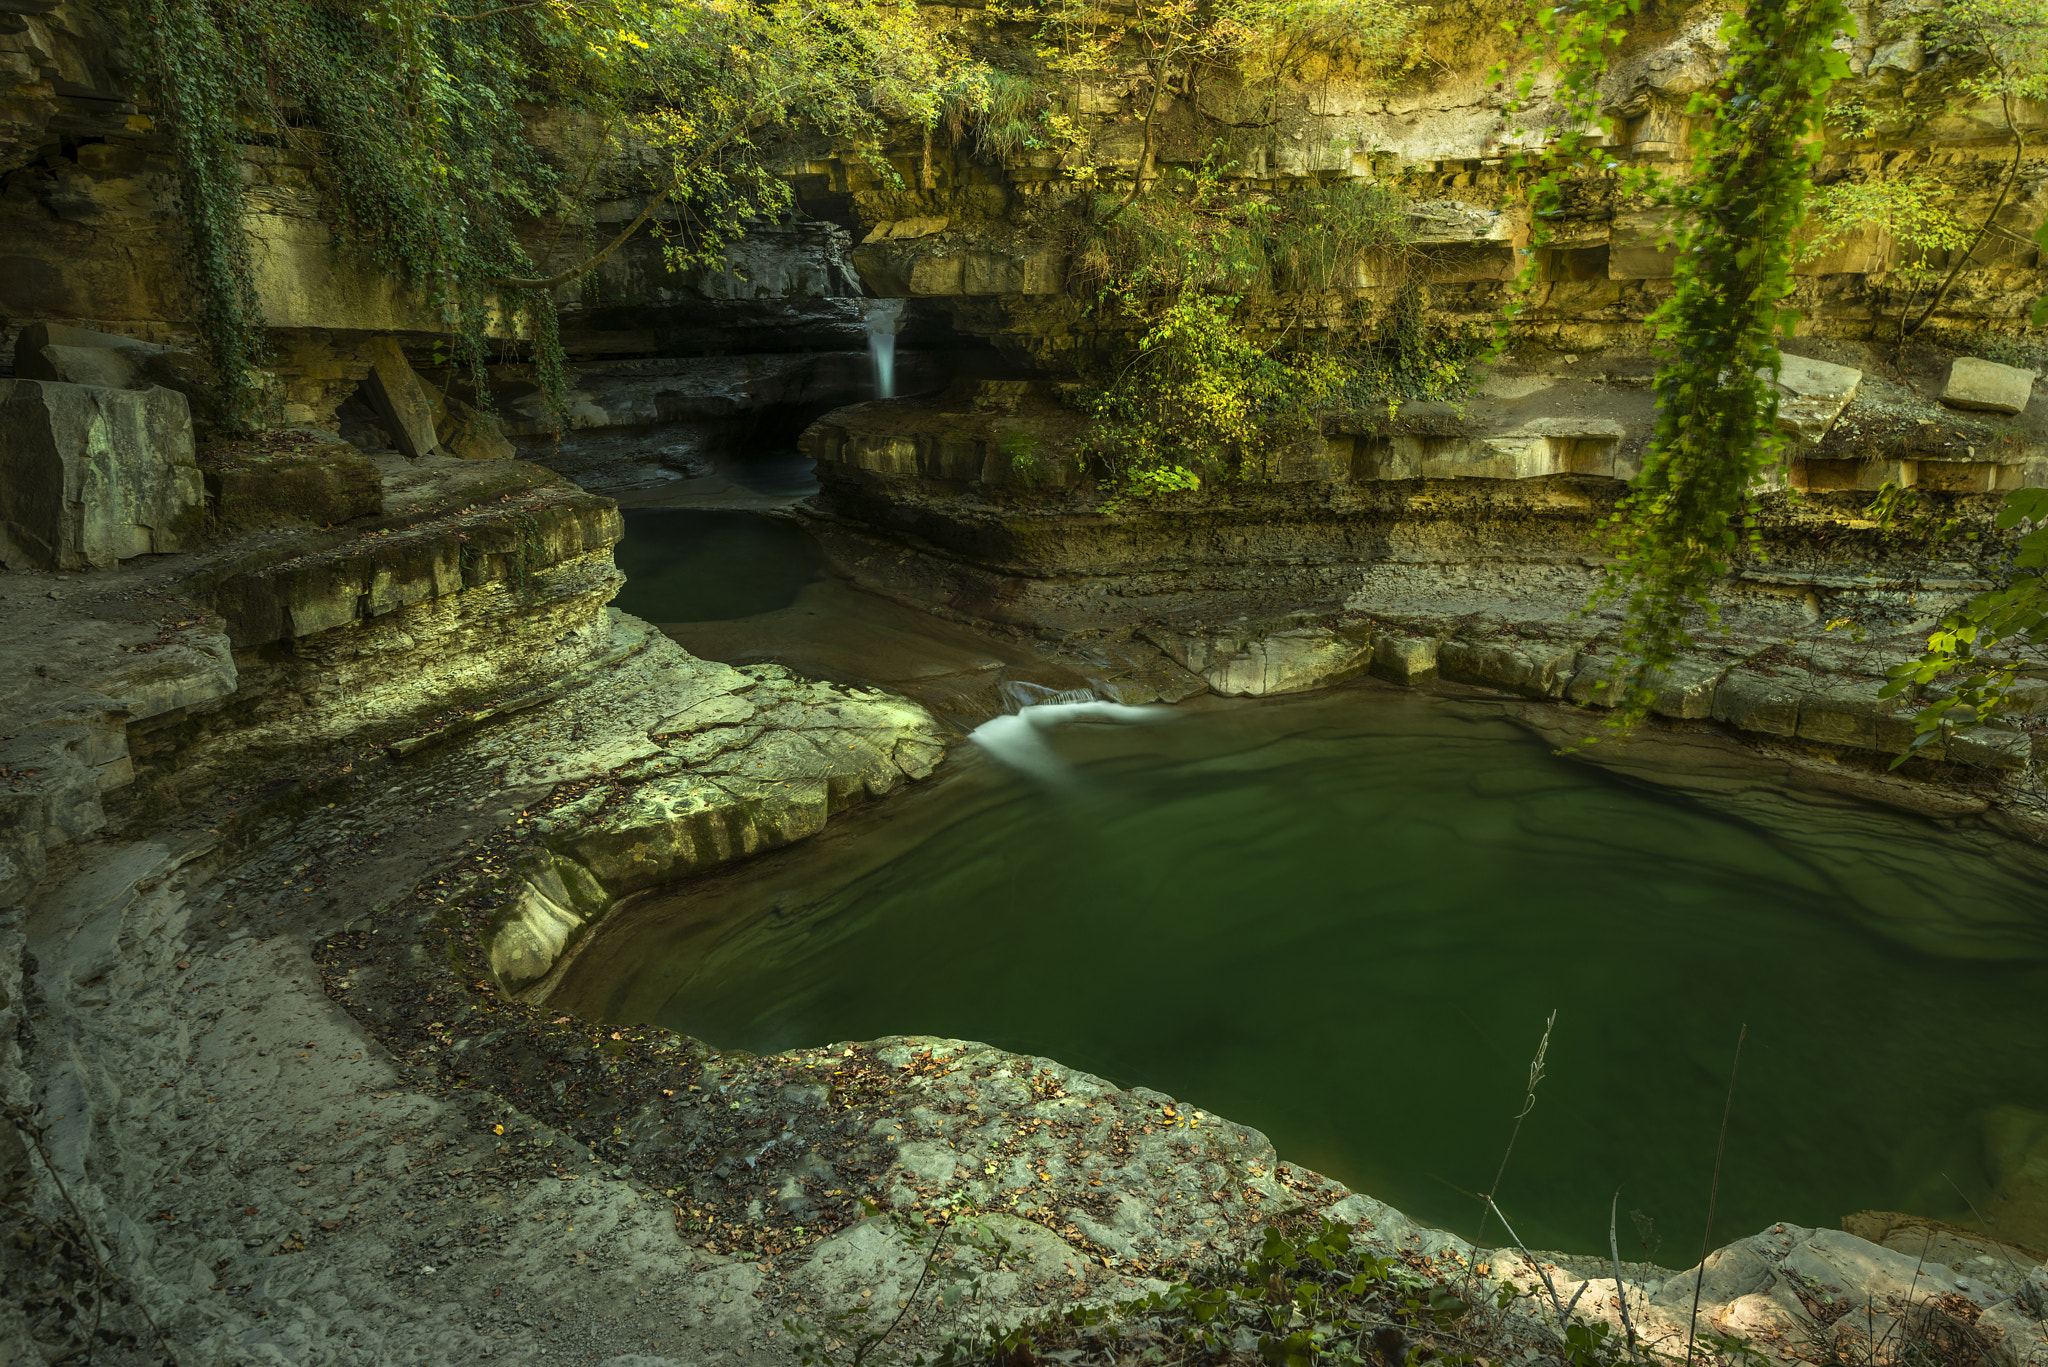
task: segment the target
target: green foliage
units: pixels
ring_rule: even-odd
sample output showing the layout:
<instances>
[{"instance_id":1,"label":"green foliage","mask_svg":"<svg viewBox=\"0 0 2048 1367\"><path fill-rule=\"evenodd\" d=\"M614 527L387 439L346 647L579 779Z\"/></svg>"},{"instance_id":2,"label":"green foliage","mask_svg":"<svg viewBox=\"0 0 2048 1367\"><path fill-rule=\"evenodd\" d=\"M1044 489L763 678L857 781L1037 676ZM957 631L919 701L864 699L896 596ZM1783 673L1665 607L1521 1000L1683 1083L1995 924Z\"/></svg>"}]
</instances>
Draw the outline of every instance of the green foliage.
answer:
<instances>
[{"instance_id":1,"label":"green foliage","mask_svg":"<svg viewBox=\"0 0 2048 1367\"><path fill-rule=\"evenodd\" d=\"M1232 317L1237 299L1190 289L1171 305L1138 342L1135 355L1092 398L1091 447L1112 466L1118 496L1140 498L1195 489L1206 480L1258 477L1270 453L1318 437L1321 414L1331 405L1349 377L1344 366L1329 356L1306 351L1280 356L1252 341Z\"/></svg>"},{"instance_id":2,"label":"green foliage","mask_svg":"<svg viewBox=\"0 0 2048 1367\"><path fill-rule=\"evenodd\" d=\"M1696 612L1714 613L1709 595L1744 544L1740 518L1752 486L1780 452L1773 377L1780 364L1776 338L1797 320L1782 304L1792 287L1793 242L1802 221L1829 88L1848 71L1831 42L1849 18L1840 0L1808 0L1736 10L1723 20L1730 65L1725 80L1691 97L1690 176L1681 183L1601 158L1587 134L1599 127L1599 79L1639 0L1593 0L1539 14L1534 44L1565 64L1558 95L1566 113L1536 187L1537 214L1556 211L1565 175L1589 157L1616 174L1626 192L1643 194L1674 212L1677 248L1674 293L1648 320L1668 353L1656 376L1657 420L1642 469L1604 531L1615 564L1594 602L1621 600L1627 612L1619 639L1624 658L1615 724L1628 727L1647 715L1660 676L1692 642L1686 622ZM1522 102L1533 98L1532 76L1517 88Z\"/></svg>"},{"instance_id":3,"label":"green foliage","mask_svg":"<svg viewBox=\"0 0 2048 1367\"><path fill-rule=\"evenodd\" d=\"M1491 351L1489 340L1461 326L1454 329L1430 322L1424 290L1411 281L1378 309L1363 301L1354 306L1352 324L1335 342L1352 366L1344 407L1361 418L1383 408L1390 423L1403 401L1441 402L1463 399L1476 365Z\"/></svg>"},{"instance_id":4,"label":"green foliage","mask_svg":"<svg viewBox=\"0 0 2048 1367\"><path fill-rule=\"evenodd\" d=\"M1971 730L2011 704L2013 684L2029 663L2016 653L2048 645L2048 586L2041 577L2048 560L2048 490L2026 489L2007 495L1998 518L2001 532L2020 531L2006 583L1977 597L1939 624L1920 658L1891 670L1887 697L1932 688L1934 693L1916 715L1912 754L1946 732ZM1956 84L1961 97L1997 107L2014 145L2013 157L1987 216L1963 245L1953 249L1953 266L1913 327L1927 321L1975 248L1997 227L1996 218L2012 192L2028 150L2018 102L2048 99L2048 0L1947 0L1926 31L1929 50L1953 60L1965 73ZM2033 305L2031 323L2048 327L2048 297ZM2035 234L2035 244L2048 251L2048 224Z\"/></svg>"},{"instance_id":5,"label":"green foliage","mask_svg":"<svg viewBox=\"0 0 2048 1367\"><path fill-rule=\"evenodd\" d=\"M1322 413L1393 389L1388 377L1420 353L1393 343L1395 330L1369 326L1335 292L1355 292L1377 274L1396 278L1409 230L1399 199L1376 187L1314 183L1274 193L1251 192L1230 179L1234 129L1219 123L1200 164L1158 166L1155 120L1170 92L1182 92L1195 119L1207 118L1196 95L1200 82L1215 75L1260 89L1270 106L1281 82L1343 73L1372 81L1420 64L1419 7L1390 0L1140 0L1110 9L1082 0L1047 0L994 7L1003 18L1037 24L1037 54L1051 72L1086 79L1127 72L1135 59L1142 74L1136 99L1144 133L1129 185L1093 195L1078 234L1069 277L1110 352L1090 396L1092 452L1110 468L1113 509L1125 500L1193 490L1208 481L1260 477L1270 455L1317 437ZM1059 131L1070 179L1101 188L1113 173L1074 157L1086 143L1070 127ZM1447 353L1429 358L1431 376L1442 377Z\"/></svg>"},{"instance_id":6,"label":"green foliage","mask_svg":"<svg viewBox=\"0 0 2048 1367\"><path fill-rule=\"evenodd\" d=\"M769 167L762 131L797 122L863 146L878 144L890 118L934 123L948 98L973 72L933 37L908 0L594 0L444 7L436 0L383 0L366 7L337 7L320 0L130 0L130 16L154 104L176 151L204 332L234 421L245 425L261 417L255 374L265 340L244 228L242 145L287 146L311 157L336 237L368 266L408 284L448 333L453 353L480 378L490 337L521 336L533 347L542 386L559 404L561 355L551 291L591 270L643 225L660 228L672 266L716 266L750 223L786 210L791 190ZM639 188L648 195L646 210L600 251L585 244L592 201ZM529 134L526 111L537 104L568 112L566 144L544 157ZM538 214L555 214L562 229L532 254L519 232Z\"/></svg>"},{"instance_id":7,"label":"green foliage","mask_svg":"<svg viewBox=\"0 0 2048 1367\"><path fill-rule=\"evenodd\" d=\"M1256 1256L1195 1271L1171 1288L1110 1306L1081 1306L1037 1321L953 1339L931 1361L935 1367L996 1367L1071 1358L1178 1365L1240 1360L1238 1345L1248 1339L1257 1360L1275 1367L1388 1367L1422 1360L1457 1366L1509 1356L1524 1344L1473 1342L1473 1308L1458 1291L1391 1258L1374 1256L1355 1247L1348 1227L1325 1220L1315 1233L1290 1234L1269 1225ZM1572 1367L1614 1367L1626 1358L1604 1324L1574 1321L1556 1337L1555 1354Z\"/></svg>"},{"instance_id":8,"label":"green foliage","mask_svg":"<svg viewBox=\"0 0 2048 1367\"><path fill-rule=\"evenodd\" d=\"M1139 0L1109 8L1087 0L992 0L991 9L1006 20L1037 24L1036 55L1053 73L1080 77L1123 76L1135 58L1142 73L1139 102L1143 133L1137 167L1122 198L1105 216L1113 219L1154 187L1157 114L1174 89L1186 92L1198 117L1201 104L1192 98L1202 73L1228 73L1265 90L1270 105L1283 78L1318 78L1339 72L1369 81L1412 68L1424 59L1418 38L1423 8L1393 0ZM1103 166L1077 158L1087 140L1068 122L1064 125L1068 176L1092 188L1108 179Z\"/></svg>"},{"instance_id":9,"label":"green foliage","mask_svg":"<svg viewBox=\"0 0 2048 1367\"><path fill-rule=\"evenodd\" d=\"M1155 190L1123 205L1104 194L1076 252L1071 277L1098 323L1142 326L1135 347L1111 356L1091 397L1091 450L1109 466L1116 507L1124 500L1192 490L1205 482L1260 478L1272 455L1318 438L1323 414L1456 394L1480 348L1474 340L1429 325L1421 288L1401 285L1381 309L1354 299L1361 285L1404 274L1410 230L1400 199L1379 187L1320 183L1268 196L1250 196L1228 185L1214 156L1196 168L1168 167Z\"/></svg>"},{"instance_id":10,"label":"green foliage","mask_svg":"<svg viewBox=\"0 0 2048 1367\"><path fill-rule=\"evenodd\" d=\"M722 268L726 251L756 221L781 215L793 205L793 190L766 157L762 130L794 126L846 141L889 175L877 152L895 121L930 130L957 104L973 109L996 92L986 69L958 58L907 0L770 0L742 5L716 0L665 0L650 7L649 48L634 57L621 101L628 140L651 149L665 169L654 181L659 193L685 214L683 227L663 232L666 254L674 268Z\"/></svg>"},{"instance_id":11,"label":"green foliage","mask_svg":"<svg viewBox=\"0 0 2048 1367\"><path fill-rule=\"evenodd\" d=\"M1831 40L1849 20L1840 0L1804 0L1781 7L1759 7L1731 15L1722 30L1731 47L1731 69L1725 85L1694 97L1694 178L1668 197L1681 214L1674 296L1651 316L1650 325L1671 354L1655 378L1659 414L1643 467L1609 525L1607 541L1617 563L1602 591L1628 607L1619 645L1630 661L1617 718L1625 726L1647 714L1660 675L1691 642L1685 620L1697 609L1714 612L1709 596L1743 542L1738 518L1759 475L1777 459L1782 440L1776 430L1777 337L1797 321L1781 304L1791 290L1792 242L1801 222L1828 88L1848 71Z\"/></svg>"},{"instance_id":12,"label":"green foliage","mask_svg":"<svg viewBox=\"0 0 2048 1367\"><path fill-rule=\"evenodd\" d=\"M972 73L947 97L943 121L955 143L967 142L998 163L1020 151L1069 146L1073 138L1070 122L1063 119L1051 94L1032 79L986 68Z\"/></svg>"},{"instance_id":13,"label":"green foliage","mask_svg":"<svg viewBox=\"0 0 2048 1367\"><path fill-rule=\"evenodd\" d=\"M199 299L198 323L221 381L220 416L230 431L248 427L258 402L247 378L266 353L249 248L241 226L242 203L237 112L241 85L225 36L205 0L136 0L131 18L141 52L167 122L192 249L191 262Z\"/></svg>"},{"instance_id":14,"label":"green foliage","mask_svg":"<svg viewBox=\"0 0 2048 1367\"><path fill-rule=\"evenodd\" d=\"M2034 327L2048 327L2048 295L2044 295L2041 299L2036 300L2030 311L2029 320ZM2035 243L2044 254L2048 254L2048 222L2045 222L2035 235Z\"/></svg>"},{"instance_id":15,"label":"green foliage","mask_svg":"<svg viewBox=\"0 0 2048 1367\"><path fill-rule=\"evenodd\" d=\"M2046 661L2024 654L2048 646L2048 489L2027 488L2006 495L1997 520L2000 532L2018 532L2006 583L1979 595L1940 623L1919 659L1891 668L1882 697L1936 690L1915 715L1915 737L1903 760L1947 732L1973 729L2011 705L2013 685L2023 672L2038 671Z\"/></svg>"},{"instance_id":16,"label":"green foliage","mask_svg":"<svg viewBox=\"0 0 2048 1367\"><path fill-rule=\"evenodd\" d=\"M1893 280L1907 289L1900 307L1900 325L1924 291L1938 287L1947 271L1940 264L1950 252L1968 250L1976 240L1973 231L1943 200L1949 197L1938 177L1924 173L1895 179L1843 178L1817 189L1807 218L1819 228L1800 243L1796 257L1804 263L1824 256L1855 231L1871 226L1884 232L1912 255L1890 271Z\"/></svg>"},{"instance_id":17,"label":"green foliage","mask_svg":"<svg viewBox=\"0 0 2048 1367\"><path fill-rule=\"evenodd\" d=\"M1158 188L1121 213L1106 195L1097 201L1098 218L1086 228L1074 257L1071 281L1089 303L1111 319L1155 318L1193 289L1233 293L1248 312L1269 309L1281 294L1305 295L1363 285L1370 268L1394 264L1410 234L1401 201L1382 188L1349 184L1312 185L1281 194L1254 198L1227 185L1222 177L1227 168L1213 156L1196 168L1168 168Z\"/></svg>"},{"instance_id":18,"label":"green foliage","mask_svg":"<svg viewBox=\"0 0 2048 1367\"><path fill-rule=\"evenodd\" d=\"M2048 4L2041 0L1945 0L1925 32L1928 50L1966 63L1970 71L1959 81L1960 92L1971 99L1989 102L2048 99Z\"/></svg>"},{"instance_id":19,"label":"green foliage","mask_svg":"<svg viewBox=\"0 0 2048 1367\"><path fill-rule=\"evenodd\" d=\"M1533 178L1527 190L1532 213L1532 240L1518 277L1516 296L1504 313L1499 334L1503 343L1538 279L1537 253L1552 237L1546 221L1561 212L1566 184L1588 170L1615 177L1621 197L1653 193L1663 180L1656 168L1645 163L1620 163L1600 150L1605 138L1617 129L1603 113L1601 87L1610 59L1626 36L1625 20L1639 11L1643 0L1590 0L1576 5L1540 6L1518 20L1502 19L1501 28L1521 40L1525 53L1534 59L1515 81L1506 110L1513 118L1539 106L1556 109L1556 117L1540 128L1513 126L1508 140L1526 144L1533 136L1538 150L1517 153L1510 161L1511 170ZM1506 78L1505 66L1489 74L1496 83Z\"/></svg>"},{"instance_id":20,"label":"green foliage","mask_svg":"<svg viewBox=\"0 0 2048 1367\"><path fill-rule=\"evenodd\" d=\"M2048 369L2048 336L2007 333L1972 332L1967 341L1969 353L1998 363L2034 371Z\"/></svg>"},{"instance_id":21,"label":"green foliage","mask_svg":"<svg viewBox=\"0 0 2048 1367\"><path fill-rule=\"evenodd\" d=\"M1961 536L1974 539L1977 533L1964 531L1963 519L1928 502L1916 488L1888 481L1877 491L1864 514L1875 522L1885 540L1927 553L1939 550Z\"/></svg>"},{"instance_id":22,"label":"green foliage","mask_svg":"<svg viewBox=\"0 0 2048 1367\"><path fill-rule=\"evenodd\" d=\"M1238 41L1240 68L1253 80L1287 79L1310 82L1335 76L1362 76L1383 81L1395 73L1411 71L1428 61L1421 41L1419 8L1394 0L1241 0L1223 11L1243 35Z\"/></svg>"},{"instance_id":23,"label":"green foliage","mask_svg":"<svg viewBox=\"0 0 2048 1367\"><path fill-rule=\"evenodd\" d=\"M1900 311L1900 341L1926 325L1973 254L1987 237L2003 235L2012 246L2026 239L1996 220L2014 191L2028 149L2026 126L2018 117L2020 101L2048 99L2048 0L1944 0L1931 15L1906 14L1895 18L1882 31L1887 40L1918 33L1935 63L1918 85L1906 116L1872 107L1854 90L1838 89L1828 115L1830 128L1853 139L1881 135L1911 142L1913 125L1944 108L1971 107L1973 121L1989 123L1984 114L1993 112L2013 144L2013 152L1990 208L1976 224L1964 225L1951 214L1943 224L1919 215L1916 200L1931 199L1936 178L1923 172L1912 189L1894 193L1888 203L1874 190L1844 198L1842 207L1866 213L1863 221L1887 225L1895 216L1906 230L1906 246L1922 249L1902 280L1910 289ZM1949 253L1949 268L1937 271L1927 261L1927 249ZM2048 298L2036 302L2031 316L2035 326L2048 325ZM2048 249L2048 224L2033 239ZM1912 233L1916 220L1926 232Z\"/></svg>"},{"instance_id":24,"label":"green foliage","mask_svg":"<svg viewBox=\"0 0 2048 1367\"><path fill-rule=\"evenodd\" d=\"M1946 0L1924 33L1927 49L1964 72L1954 90L1966 102L1995 106L2013 143L2013 154L1993 202L1967 244L1956 249L1953 264L1917 317L1901 327L1901 339L1927 324L1978 247L1998 226L1997 219L2013 192L2026 158L2028 145L2020 110L2021 102L2048 99L2048 0ZM2037 324L2048 321L2048 298L2036 303L2032 317ZM2048 224L2037 239L2048 243Z\"/></svg>"}]
</instances>

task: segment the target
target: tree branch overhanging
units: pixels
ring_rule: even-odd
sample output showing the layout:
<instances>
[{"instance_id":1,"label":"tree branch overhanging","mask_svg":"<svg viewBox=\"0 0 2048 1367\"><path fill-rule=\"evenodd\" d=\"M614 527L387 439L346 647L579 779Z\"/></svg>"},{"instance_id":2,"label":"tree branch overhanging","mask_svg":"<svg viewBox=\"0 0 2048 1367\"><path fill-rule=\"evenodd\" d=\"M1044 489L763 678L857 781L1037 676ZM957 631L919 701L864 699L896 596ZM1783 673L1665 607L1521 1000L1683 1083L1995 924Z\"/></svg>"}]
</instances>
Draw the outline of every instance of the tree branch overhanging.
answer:
<instances>
[{"instance_id":1,"label":"tree branch overhanging","mask_svg":"<svg viewBox=\"0 0 2048 1367\"><path fill-rule=\"evenodd\" d=\"M496 277L488 282L492 285L502 288L540 290L551 290L575 280L593 271L631 239L671 197L672 190L664 189L652 197L646 207L609 243L583 262L546 277Z\"/></svg>"}]
</instances>

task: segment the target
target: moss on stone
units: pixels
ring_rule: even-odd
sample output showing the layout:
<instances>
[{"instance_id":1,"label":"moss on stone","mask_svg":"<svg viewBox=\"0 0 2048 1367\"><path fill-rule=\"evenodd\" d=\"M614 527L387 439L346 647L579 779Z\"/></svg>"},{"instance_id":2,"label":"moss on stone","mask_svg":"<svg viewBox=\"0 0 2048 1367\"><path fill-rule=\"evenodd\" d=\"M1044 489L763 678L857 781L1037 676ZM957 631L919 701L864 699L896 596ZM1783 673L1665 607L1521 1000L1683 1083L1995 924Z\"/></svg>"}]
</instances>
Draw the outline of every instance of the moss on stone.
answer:
<instances>
[{"instance_id":1,"label":"moss on stone","mask_svg":"<svg viewBox=\"0 0 2048 1367\"><path fill-rule=\"evenodd\" d=\"M384 512L381 476L375 464L350 444L310 432L282 430L209 447L198 453L216 528L221 534L232 535L290 527L331 526Z\"/></svg>"}]
</instances>

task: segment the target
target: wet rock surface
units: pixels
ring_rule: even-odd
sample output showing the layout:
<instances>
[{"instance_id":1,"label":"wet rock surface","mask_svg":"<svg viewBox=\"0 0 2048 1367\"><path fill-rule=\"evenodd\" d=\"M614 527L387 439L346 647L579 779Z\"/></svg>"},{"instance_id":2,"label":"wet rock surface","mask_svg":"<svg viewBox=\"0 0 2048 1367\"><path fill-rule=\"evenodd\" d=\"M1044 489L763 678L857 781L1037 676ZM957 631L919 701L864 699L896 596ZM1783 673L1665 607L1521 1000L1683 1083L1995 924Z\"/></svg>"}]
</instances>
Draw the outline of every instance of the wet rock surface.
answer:
<instances>
[{"instance_id":1,"label":"wet rock surface","mask_svg":"<svg viewBox=\"0 0 2048 1367\"><path fill-rule=\"evenodd\" d=\"M944 754L950 735L925 709L899 696L807 680L778 665L729 666L697 659L635 619L619 616L619 630L633 639L632 656L581 691L576 722L541 755L519 729L480 737L468 749L473 761L504 763L503 780L517 789L570 783L575 792L530 822L541 846L523 861L486 946L490 970L502 987L521 992L545 977L620 897L817 833L832 814L929 775Z\"/></svg>"}]
</instances>

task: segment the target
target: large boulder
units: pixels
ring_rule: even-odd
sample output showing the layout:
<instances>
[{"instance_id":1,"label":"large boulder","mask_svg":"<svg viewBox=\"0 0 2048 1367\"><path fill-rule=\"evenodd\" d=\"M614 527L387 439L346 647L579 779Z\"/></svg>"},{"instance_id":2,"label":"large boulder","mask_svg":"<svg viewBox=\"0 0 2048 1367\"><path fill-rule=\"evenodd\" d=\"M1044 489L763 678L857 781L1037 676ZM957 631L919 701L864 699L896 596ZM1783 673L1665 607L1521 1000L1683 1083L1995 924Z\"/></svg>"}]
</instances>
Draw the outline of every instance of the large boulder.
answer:
<instances>
[{"instance_id":1,"label":"large boulder","mask_svg":"<svg viewBox=\"0 0 2048 1367\"><path fill-rule=\"evenodd\" d=\"M1784 354L1774 382L1779 393L1778 428L1807 443L1817 443L1854 398L1864 373L1858 369L1798 355Z\"/></svg>"},{"instance_id":2,"label":"large boulder","mask_svg":"<svg viewBox=\"0 0 2048 1367\"><path fill-rule=\"evenodd\" d=\"M203 426L213 417L208 365L199 356L126 336L47 322L27 324L16 341L15 377L121 389L144 389L157 384L185 395L194 420Z\"/></svg>"},{"instance_id":3,"label":"large boulder","mask_svg":"<svg viewBox=\"0 0 2048 1367\"><path fill-rule=\"evenodd\" d=\"M502 425L494 415L482 412L451 394L443 399L436 417L435 430L444 454L467 460L508 459L516 455L516 449L504 433Z\"/></svg>"},{"instance_id":4,"label":"large boulder","mask_svg":"<svg viewBox=\"0 0 2048 1367\"><path fill-rule=\"evenodd\" d=\"M0 379L0 562L15 570L104 568L136 555L182 550L203 528L205 487L195 460L190 411L184 395L162 387L132 390L29 379Z\"/></svg>"},{"instance_id":5,"label":"large boulder","mask_svg":"<svg viewBox=\"0 0 2048 1367\"><path fill-rule=\"evenodd\" d=\"M395 340L379 337L368 348L372 367L363 382L363 393L397 448L408 457L417 458L431 453L440 442L435 428L435 397L413 369Z\"/></svg>"}]
</instances>

